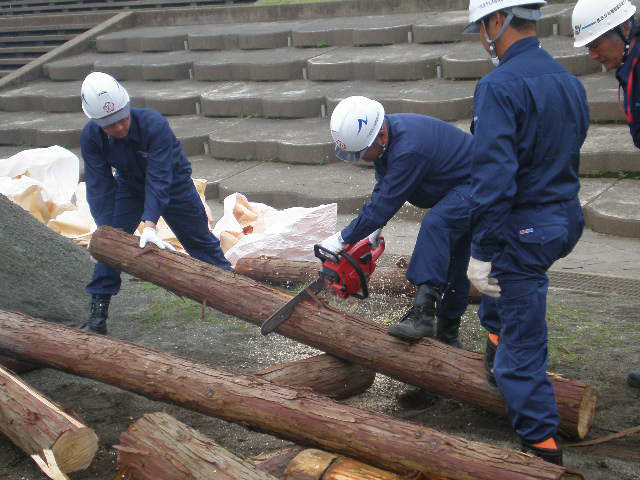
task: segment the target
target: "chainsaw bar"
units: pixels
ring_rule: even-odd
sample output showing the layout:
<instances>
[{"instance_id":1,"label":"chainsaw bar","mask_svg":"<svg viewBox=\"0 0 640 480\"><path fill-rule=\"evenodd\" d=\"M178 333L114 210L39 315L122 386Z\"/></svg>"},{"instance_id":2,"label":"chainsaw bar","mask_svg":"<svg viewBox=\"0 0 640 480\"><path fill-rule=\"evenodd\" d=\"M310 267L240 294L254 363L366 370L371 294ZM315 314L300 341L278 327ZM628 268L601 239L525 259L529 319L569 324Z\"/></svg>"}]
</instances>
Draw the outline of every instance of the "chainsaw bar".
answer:
<instances>
[{"instance_id":1,"label":"chainsaw bar","mask_svg":"<svg viewBox=\"0 0 640 480\"><path fill-rule=\"evenodd\" d=\"M303 300L311 299L309 292L314 294L317 293L325 287L325 279L321 276L310 283L302 290L281 307L273 313L270 317L265 320L261 326L261 331L262 335L266 335L274 331L288 319L299 302Z\"/></svg>"}]
</instances>

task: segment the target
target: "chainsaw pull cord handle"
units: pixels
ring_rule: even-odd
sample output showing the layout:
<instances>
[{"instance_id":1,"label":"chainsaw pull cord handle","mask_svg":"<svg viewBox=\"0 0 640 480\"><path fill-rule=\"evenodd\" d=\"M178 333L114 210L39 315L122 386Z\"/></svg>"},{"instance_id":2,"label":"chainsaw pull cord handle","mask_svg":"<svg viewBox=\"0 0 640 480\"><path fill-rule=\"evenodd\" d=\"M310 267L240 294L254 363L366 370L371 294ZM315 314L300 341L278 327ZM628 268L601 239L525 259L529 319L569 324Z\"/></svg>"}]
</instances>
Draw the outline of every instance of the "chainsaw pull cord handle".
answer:
<instances>
[{"instance_id":1,"label":"chainsaw pull cord handle","mask_svg":"<svg viewBox=\"0 0 640 480\"><path fill-rule=\"evenodd\" d=\"M353 294L351 295L359 299L365 299L369 296L368 289L367 280L362 269L358 263L354 260L352 256L343 251L338 254L346 259L354 268L359 277L362 294Z\"/></svg>"}]
</instances>

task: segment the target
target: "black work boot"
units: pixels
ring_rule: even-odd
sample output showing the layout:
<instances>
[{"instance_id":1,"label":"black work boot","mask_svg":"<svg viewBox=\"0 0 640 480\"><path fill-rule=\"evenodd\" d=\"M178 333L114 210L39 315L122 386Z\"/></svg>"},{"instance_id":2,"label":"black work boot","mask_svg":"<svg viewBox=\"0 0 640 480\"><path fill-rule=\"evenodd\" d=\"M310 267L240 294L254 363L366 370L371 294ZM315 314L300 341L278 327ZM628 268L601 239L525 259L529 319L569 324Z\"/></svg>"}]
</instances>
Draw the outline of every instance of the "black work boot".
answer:
<instances>
[{"instance_id":1,"label":"black work boot","mask_svg":"<svg viewBox=\"0 0 640 480\"><path fill-rule=\"evenodd\" d=\"M100 334L107 334L107 327L106 323L108 316L108 311L111 295L93 294L90 309L90 318L85 324L80 327L81 330Z\"/></svg>"},{"instance_id":2,"label":"black work boot","mask_svg":"<svg viewBox=\"0 0 640 480\"><path fill-rule=\"evenodd\" d=\"M459 340L459 330L461 319L449 319L438 317L437 322L437 339L446 344L458 348L463 348Z\"/></svg>"},{"instance_id":3,"label":"black work boot","mask_svg":"<svg viewBox=\"0 0 640 480\"><path fill-rule=\"evenodd\" d=\"M629 373L627 380L629 386L640 389L640 370Z\"/></svg>"},{"instance_id":4,"label":"black work boot","mask_svg":"<svg viewBox=\"0 0 640 480\"><path fill-rule=\"evenodd\" d=\"M497 349L497 345L493 343L489 337L487 339L486 348L484 358L484 368L486 372L486 377L488 382L495 387L497 387L497 383L493 371L493 367L496 353Z\"/></svg>"},{"instance_id":5,"label":"black work boot","mask_svg":"<svg viewBox=\"0 0 640 480\"><path fill-rule=\"evenodd\" d=\"M418 287L414 306L409 310L399 322L389 327L388 333L393 336L409 342L416 342L426 336L431 337L435 337L435 313L440 299L440 295L438 291L424 284Z\"/></svg>"},{"instance_id":6,"label":"black work boot","mask_svg":"<svg viewBox=\"0 0 640 480\"><path fill-rule=\"evenodd\" d=\"M563 467L563 452L560 447L553 449L536 447L526 441L521 439L521 451L533 455L542 459L547 462L555 464Z\"/></svg>"}]
</instances>

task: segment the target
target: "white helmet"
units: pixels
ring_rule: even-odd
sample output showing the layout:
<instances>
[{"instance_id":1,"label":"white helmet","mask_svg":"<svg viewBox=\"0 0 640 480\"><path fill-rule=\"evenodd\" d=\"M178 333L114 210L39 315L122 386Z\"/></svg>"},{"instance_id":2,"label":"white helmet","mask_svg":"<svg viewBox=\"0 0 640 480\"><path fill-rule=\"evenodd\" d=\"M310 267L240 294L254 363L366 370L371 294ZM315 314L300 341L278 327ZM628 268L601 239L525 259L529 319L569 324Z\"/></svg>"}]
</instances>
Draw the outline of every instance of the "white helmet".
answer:
<instances>
[{"instance_id":1,"label":"white helmet","mask_svg":"<svg viewBox=\"0 0 640 480\"><path fill-rule=\"evenodd\" d=\"M130 114L130 98L126 90L116 79L109 75L101 72L93 72L88 75L83 82L81 89L82 107L83 111L88 118L92 119L101 127L105 127L115 123L129 116Z\"/></svg>"},{"instance_id":2,"label":"white helmet","mask_svg":"<svg viewBox=\"0 0 640 480\"><path fill-rule=\"evenodd\" d=\"M469 23L462 32L467 34L474 33L479 33L479 26L477 22L487 16L495 12L507 9L511 11L515 17L522 18L528 20L540 20L541 14L539 10L527 8L518 8L526 6L544 6L547 2L544 0L495 0L491 1L483 0L470 0L469 9Z\"/></svg>"},{"instance_id":3,"label":"white helmet","mask_svg":"<svg viewBox=\"0 0 640 480\"><path fill-rule=\"evenodd\" d=\"M336 156L342 160L350 162L358 161L365 152L373 143L383 124L385 112L383 106L377 101L361 96L351 96L340 101L332 113L330 123L331 134L336 144L335 150Z\"/></svg>"},{"instance_id":4,"label":"white helmet","mask_svg":"<svg viewBox=\"0 0 640 480\"><path fill-rule=\"evenodd\" d=\"M630 0L579 0L573 9L572 18L572 23L574 30L574 47L582 47L592 42L604 34L620 25L631 18L636 11L636 7L632 4ZM623 34L621 34L622 38L626 41Z\"/></svg>"}]
</instances>

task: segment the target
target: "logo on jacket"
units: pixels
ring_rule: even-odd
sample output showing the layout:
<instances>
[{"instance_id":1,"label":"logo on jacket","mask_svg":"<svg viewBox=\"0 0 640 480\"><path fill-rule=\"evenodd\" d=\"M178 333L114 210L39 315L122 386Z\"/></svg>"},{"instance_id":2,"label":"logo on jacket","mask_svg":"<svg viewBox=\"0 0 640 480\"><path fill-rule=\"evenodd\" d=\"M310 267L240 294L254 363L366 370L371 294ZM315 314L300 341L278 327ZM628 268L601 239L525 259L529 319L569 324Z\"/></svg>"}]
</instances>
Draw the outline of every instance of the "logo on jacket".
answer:
<instances>
[{"instance_id":1,"label":"logo on jacket","mask_svg":"<svg viewBox=\"0 0 640 480\"><path fill-rule=\"evenodd\" d=\"M359 134L363 126L363 125L367 125L368 119L366 116L364 119L358 119L359 126L358 130L358 134Z\"/></svg>"},{"instance_id":2,"label":"logo on jacket","mask_svg":"<svg viewBox=\"0 0 640 480\"><path fill-rule=\"evenodd\" d=\"M534 228L529 228L525 229L521 229L519 232L520 235L523 235L531 233L534 231Z\"/></svg>"},{"instance_id":3,"label":"logo on jacket","mask_svg":"<svg viewBox=\"0 0 640 480\"><path fill-rule=\"evenodd\" d=\"M115 106L113 102L107 101L109 102L105 102L103 106L103 110L108 113L110 113L114 111L115 110Z\"/></svg>"}]
</instances>

